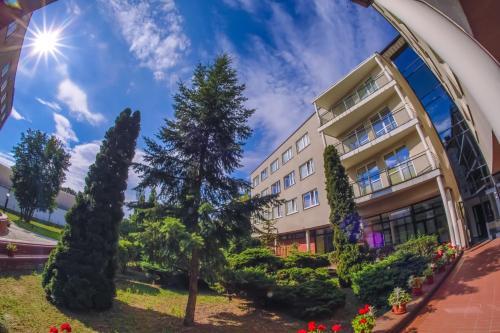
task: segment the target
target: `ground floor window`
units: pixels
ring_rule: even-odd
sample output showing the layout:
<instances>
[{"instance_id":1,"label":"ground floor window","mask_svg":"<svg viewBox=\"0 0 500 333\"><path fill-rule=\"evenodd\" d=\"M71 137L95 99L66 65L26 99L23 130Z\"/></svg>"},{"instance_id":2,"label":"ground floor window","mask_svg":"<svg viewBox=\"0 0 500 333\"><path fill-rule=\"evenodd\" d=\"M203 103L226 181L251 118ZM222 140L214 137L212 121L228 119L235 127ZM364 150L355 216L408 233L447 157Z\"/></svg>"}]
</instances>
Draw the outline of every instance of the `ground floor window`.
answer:
<instances>
[{"instance_id":1,"label":"ground floor window","mask_svg":"<svg viewBox=\"0 0 500 333\"><path fill-rule=\"evenodd\" d=\"M440 242L445 242L450 240L446 218L442 201L440 197L436 197L431 199L392 211L364 219L363 223L365 239L370 247L378 248L384 246L392 246L403 243L412 237L421 234L437 234Z\"/></svg>"}]
</instances>

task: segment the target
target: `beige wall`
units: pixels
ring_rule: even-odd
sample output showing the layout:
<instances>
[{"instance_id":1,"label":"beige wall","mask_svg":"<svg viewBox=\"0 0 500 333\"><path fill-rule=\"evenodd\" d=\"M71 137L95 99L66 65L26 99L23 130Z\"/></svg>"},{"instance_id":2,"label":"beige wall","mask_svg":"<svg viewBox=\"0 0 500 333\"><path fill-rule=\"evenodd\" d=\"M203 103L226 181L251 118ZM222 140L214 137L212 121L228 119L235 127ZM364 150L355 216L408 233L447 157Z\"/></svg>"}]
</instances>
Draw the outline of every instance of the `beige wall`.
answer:
<instances>
[{"instance_id":1,"label":"beige wall","mask_svg":"<svg viewBox=\"0 0 500 333\"><path fill-rule=\"evenodd\" d=\"M281 192L278 199L287 200L297 198L297 202L298 212L278 219L276 224L279 233L284 233L303 230L328 225L329 208L326 197L323 158L323 144L321 136L318 132L319 122L315 114L314 114L302 125L286 140L251 173L251 179L260 174L264 168L268 168L269 176L251 191L252 196L259 194L266 188L270 189L271 185L279 179L281 183ZM302 194L315 189L318 189L319 201L319 205L305 210L303 209L302 198ZM306 162L312 158L314 161L315 173L300 181L299 166ZM308 133L310 140L310 145L297 154L296 141L306 133ZM295 173L295 184L288 189L284 189L283 178L293 170ZM290 147L292 147L293 158L282 166L281 155ZM270 175L270 163L278 158L280 161L280 169L274 173Z\"/></svg>"}]
</instances>

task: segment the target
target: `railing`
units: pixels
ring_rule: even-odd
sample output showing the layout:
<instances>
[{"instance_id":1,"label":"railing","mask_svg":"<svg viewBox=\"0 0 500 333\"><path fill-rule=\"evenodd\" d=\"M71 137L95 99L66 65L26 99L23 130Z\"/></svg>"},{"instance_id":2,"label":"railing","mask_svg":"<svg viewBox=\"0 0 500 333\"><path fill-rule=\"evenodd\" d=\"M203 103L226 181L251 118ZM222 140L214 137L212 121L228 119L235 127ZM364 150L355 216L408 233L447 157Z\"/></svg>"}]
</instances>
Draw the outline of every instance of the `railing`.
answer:
<instances>
[{"instance_id":1,"label":"railing","mask_svg":"<svg viewBox=\"0 0 500 333\"><path fill-rule=\"evenodd\" d=\"M337 117L343 113L347 111L377 91L388 83L389 83L389 80L385 74L381 73L371 80L359 87L349 94L342 98L343 99L328 110L324 109L319 109L319 114L321 125L323 125L329 121Z\"/></svg>"},{"instance_id":2,"label":"railing","mask_svg":"<svg viewBox=\"0 0 500 333\"><path fill-rule=\"evenodd\" d=\"M368 126L351 134L336 144L334 145L340 156L348 153L382 136L407 123L412 119L404 106L391 112L376 120L371 122Z\"/></svg>"},{"instance_id":3,"label":"railing","mask_svg":"<svg viewBox=\"0 0 500 333\"><path fill-rule=\"evenodd\" d=\"M381 170L377 173L371 175L355 182L351 182L355 199L407 181L437 169L437 160L431 155L434 165L432 163L425 152L423 152L389 168Z\"/></svg>"}]
</instances>

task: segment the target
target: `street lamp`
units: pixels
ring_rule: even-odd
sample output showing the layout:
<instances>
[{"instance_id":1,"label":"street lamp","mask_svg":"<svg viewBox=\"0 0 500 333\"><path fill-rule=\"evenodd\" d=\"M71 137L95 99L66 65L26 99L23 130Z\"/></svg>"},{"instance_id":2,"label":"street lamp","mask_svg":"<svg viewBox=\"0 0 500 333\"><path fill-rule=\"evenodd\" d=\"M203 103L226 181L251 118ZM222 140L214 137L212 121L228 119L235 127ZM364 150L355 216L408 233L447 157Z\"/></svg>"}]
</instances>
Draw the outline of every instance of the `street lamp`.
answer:
<instances>
[{"instance_id":1,"label":"street lamp","mask_svg":"<svg viewBox=\"0 0 500 333\"><path fill-rule=\"evenodd\" d=\"M6 196L5 204L4 206L4 210L8 209L7 208L8 202L10 197L10 193L7 193Z\"/></svg>"}]
</instances>

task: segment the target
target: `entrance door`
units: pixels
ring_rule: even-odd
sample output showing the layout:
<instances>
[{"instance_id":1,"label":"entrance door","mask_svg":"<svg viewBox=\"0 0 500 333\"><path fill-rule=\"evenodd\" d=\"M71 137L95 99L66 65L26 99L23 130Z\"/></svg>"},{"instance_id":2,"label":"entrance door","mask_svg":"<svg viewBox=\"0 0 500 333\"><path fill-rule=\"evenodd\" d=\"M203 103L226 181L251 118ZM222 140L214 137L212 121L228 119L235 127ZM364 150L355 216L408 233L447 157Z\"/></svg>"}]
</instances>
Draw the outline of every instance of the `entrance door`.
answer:
<instances>
[{"instance_id":1,"label":"entrance door","mask_svg":"<svg viewBox=\"0 0 500 333\"><path fill-rule=\"evenodd\" d=\"M472 207L476 224L478 236L479 239L485 238L489 235L487 235L486 224L486 215L482 204L478 204Z\"/></svg>"}]
</instances>

